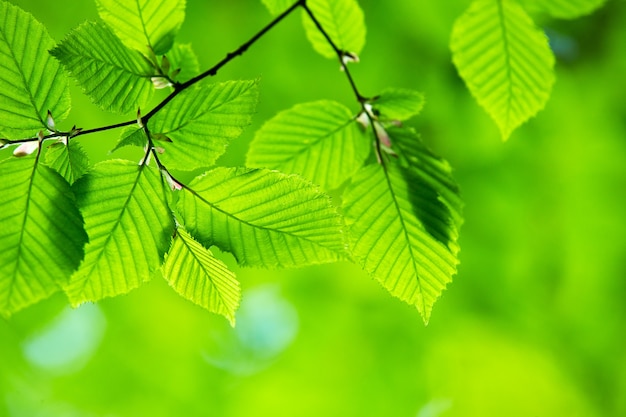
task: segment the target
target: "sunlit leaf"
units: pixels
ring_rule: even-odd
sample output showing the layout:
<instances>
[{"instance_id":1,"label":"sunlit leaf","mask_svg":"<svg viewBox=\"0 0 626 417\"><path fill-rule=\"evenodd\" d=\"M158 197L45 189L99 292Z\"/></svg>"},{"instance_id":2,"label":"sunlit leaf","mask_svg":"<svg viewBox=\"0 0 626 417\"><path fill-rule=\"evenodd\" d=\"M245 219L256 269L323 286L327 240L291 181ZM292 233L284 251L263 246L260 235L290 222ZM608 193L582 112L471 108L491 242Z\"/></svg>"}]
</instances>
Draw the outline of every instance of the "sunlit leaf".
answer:
<instances>
[{"instance_id":1,"label":"sunlit leaf","mask_svg":"<svg viewBox=\"0 0 626 417\"><path fill-rule=\"evenodd\" d=\"M373 102L372 105L379 115L381 119L392 120L398 120L403 121L417 115L422 111L425 102L423 94L413 90L392 88L384 90Z\"/></svg>"},{"instance_id":2,"label":"sunlit leaf","mask_svg":"<svg viewBox=\"0 0 626 417\"><path fill-rule=\"evenodd\" d=\"M68 82L57 61L48 54L48 50L54 46L54 42L45 29L32 15L5 1L0 1L0 131L4 137L16 139L34 137L38 131L47 127L46 120L49 110L57 122L66 118L70 109L70 100Z\"/></svg>"},{"instance_id":3,"label":"sunlit leaf","mask_svg":"<svg viewBox=\"0 0 626 417\"><path fill-rule=\"evenodd\" d=\"M185 82L192 78L200 73L200 67L198 59L191 46L191 44L174 44L173 48L166 54L171 64L172 73L174 71L180 70L180 72L174 77L176 81Z\"/></svg>"},{"instance_id":4,"label":"sunlit leaf","mask_svg":"<svg viewBox=\"0 0 626 417\"><path fill-rule=\"evenodd\" d=\"M83 257L83 246L88 239L83 227L83 222L69 185L65 179L55 171L41 164L35 164L35 157L11 158L0 162L0 194L3 200L2 210L0 210L0 243L0 315L8 316L31 304L48 297L66 284Z\"/></svg>"},{"instance_id":5,"label":"sunlit leaf","mask_svg":"<svg viewBox=\"0 0 626 417\"><path fill-rule=\"evenodd\" d=\"M210 311L225 316L233 325L235 320L235 312L238 308L241 297L241 290L234 273L228 269L224 263L214 257L211 252L200 244L183 229L178 227L176 236L173 241L172 245L166 256L162 270L164 277L181 296Z\"/></svg>"},{"instance_id":6,"label":"sunlit leaf","mask_svg":"<svg viewBox=\"0 0 626 417\"><path fill-rule=\"evenodd\" d=\"M71 184L86 173L89 167L89 162L88 157L80 144L74 140L70 140L67 144L59 142L48 147L45 160L47 165L58 172Z\"/></svg>"},{"instance_id":7,"label":"sunlit leaf","mask_svg":"<svg viewBox=\"0 0 626 417\"><path fill-rule=\"evenodd\" d=\"M218 157L224 153L228 144L242 133L245 126L251 123L258 99L257 81L231 81L223 83L189 88L181 93L151 119L148 125L151 133L163 135L171 140L159 144L165 151L160 160L168 167L187 171L213 165Z\"/></svg>"},{"instance_id":8,"label":"sunlit leaf","mask_svg":"<svg viewBox=\"0 0 626 417\"><path fill-rule=\"evenodd\" d=\"M394 296L416 307L427 323L434 303L456 272L458 246L457 241L460 224L460 201L456 185L451 178L449 166L443 161L435 157L419 142L419 138L410 131L390 130L390 136L402 158L387 158L384 165L378 164L368 165L356 174L344 195L344 210L352 253L359 264L375 278Z\"/></svg>"},{"instance_id":9,"label":"sunlit leaf","mask_svg":"<svg viewBox=\"0 0 626 417\"><path fill-rule=\"evenodd\" d=\"M71 302L76 305L86 301L92 301L129 292L151 278L152 273L160 267L163 257L169 246L174 228L172 214L168 207L163 183L158 170L126 161L114 160L97 164L90 172L75 183L74 188L79 206L84 217L89 240L85 248L85 258L72 278L69 286L66 291Z\"/></svg>"},{"instance_id":10,"label":"sunlit leaf","mask_svg":"<svg viewBox=\"0 0 626 417\"><path fill-rule=\"evenodd\" d=\"M119 0L96 0L99 15L103 20L127 46L140 51L148 56L150 48L157 56L166 53L172 46L176 35L185 18L185 0L136 0L131 2Z\"/></svg>"},{"instance_id":11,"label":"sunlit leaf","mask_svg":"<svg viewBox=\"0 0 626 417\"><path fill-rule=\"evenodd\" d=\"M263 3L268 9L272 14L276 15L286 10L295 3L295 0L262 0Z\"/></svg>"},{"instance_id":12,"label":"sunlit leaf","mask_svg":"<svg viewBox=\"0 0 626 417\"><path fill-rule=\"evenodd\" d=\"M214 245L233 254L241 265L261 267L292 267L331 262L339 259L344 252L341 219L325 194L319 192L316 186L296 176L289 176L275 171L238 168L217 168L193 180L188 186L196 192L185 189L180 196L178 207L187 230L206 247Z\"/></svg>"},{"instance_id":13,"label":"sunlit leaf","mask_svg":"<svg viewBox=\"0 0 626 417\"><path fill-rule=\"evenodd\" d=\"M372 139L359 124L355 122L353 113L343 105L330 101L319 101L299 105L280 113L264 125L256 134L247 156L247 164L252 167L261 167L275 169L287 173L297 173L326 189L337 188L361 167L370 153Z\"/></svg>"},{"instance_id":14,"label":"sunlit leaf","mask_svg":"<svg viewBox=\"0 0 626 417\"><path fill-rule=\"evenodd\" d=\"M365 44L366 30L363 12L356 0L308 0L307 5L328 35L341 51L358 55L362 50ZM308 15L303 11L303 21L306 33L315 50L323 56L329 58L336 58L336 53Z\"/></svg>"},{"instance_id":15,"label":"sunlit leaf","mask_svg":"<svg viewBox=\"0 0 626 417\"><path fill-rule=\"evenodd\" d=\"M55 48L51 52L78 82L85 93L102 109L118 113L136 112L139 107L143 107L151 97L153 90L153 85L150 77L154 71L140 54L125 47L115 35L102 23L87 22L70 32L64 40Z\"/></svg>"},{"instance_id":16,"label":"sunlit leaf","mask_svg":"<svg viewBox=\"0 0 626 417\"><path fill-rule=\"evenodd\" d=\"M112 153L124 147L129 146L145 147L147 145L148 141L144 128L139 127L135 126L130 126L123 130L117 143L114 148L110 152Z\"/></svg>"},{"instance_id":17,"label":"sunlit leaf","mask_svg":"<svg viewBox=\"0 0 626 417\"><path fill-rule=\"evenodd\" d=\"M554 80L554 56L549 47L547 37L534 23L521 6L515 0L475 0L470 7L456 22L453 29L451 44L454 62L461 76L476 99L486 110L499 126L503 139L507 140L512 131L533 116L546 105Z\"/></svg>"},{"instance_id":18,"label":"sunlit leaf","mask_svg":"<svg viewBox=\"0 0 626 417\"><path fill-rule=\"evenodd\" d=\"M556 18L569 19L577 18L591 13L599 8L606 3L606 0L521 0L521 4L533 11L539 11L547 13Z\"/></svg>"}]
</instances>

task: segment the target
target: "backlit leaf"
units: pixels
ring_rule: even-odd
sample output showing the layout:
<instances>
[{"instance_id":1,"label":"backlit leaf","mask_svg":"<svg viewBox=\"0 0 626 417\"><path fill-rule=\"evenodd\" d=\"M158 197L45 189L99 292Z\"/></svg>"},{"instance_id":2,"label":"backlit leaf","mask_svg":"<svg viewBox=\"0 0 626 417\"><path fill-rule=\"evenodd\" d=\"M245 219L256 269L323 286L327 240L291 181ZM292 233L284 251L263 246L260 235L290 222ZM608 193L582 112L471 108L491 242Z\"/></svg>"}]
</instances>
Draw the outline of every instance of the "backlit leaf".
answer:
<instances>
[{"instance_id":1,"label":"backlit leaf","mask_svg":"<svg viewBox=\"0 0 626 417\"><path fill-rule=\"evenodd\" d=\"M320 101L298 105L280 113L264 125L256 134L247 156L248 166L274 169L287 173L297 173L326 189L337 188L361 167L370 153L372 139L359 124L355 122L353 113L343 105L330 101Z\"/></svg>"},{"instance_id":2,"label":"backlit leaf","mask_svg":"<svg viewBox=\"0 0 626 417\"><path fill-rule=\"evenodd\" d=\"M286 10L295 3L295 0L262 0L263 4L267 7L271 14L276 15Z\"/></svg>"},{"instance_id":3,"label":"backlit leaf","mask_svg":"<svg viewBox=\"0 0 626 417\"><path fill-rule=\"evenodd\" d=\"M146 147L148 140L144 128L142 128L135 126L130 126L123 130L118 141L116 145L110 152L112 153L119 149L128 146Z\"/></svg>"},{"instance_id":4,"label":"backlit leaf","mask_svg":"<svg viewBox=\"0 0 626 417\"><path fill-rule=\"evenodd\" d=\"M228 144L242 133L245 126L251 123L258 99L257 81L231 81L223 83L189 88L178 95L162 110L151 119L148 125L151 133L163 135L172 140L158 143L165 151L160 159L168 167L187 171L213 165L218 157L224 153Z\"/></svg>"},{"instance_id":5,"label":"backlit leaf","mask_svg":"<svg viewBox=\"0 0 626 417\"><path fill-rule=\"evenodd\" d=\"M233 254L241 265L260 267L292 267L331 262L340 258L344 252L341 219L325 194L319 192L316 186L298 177L286 175L275 171L240 168L217 168L193 180L189 186L195 193L185 189L180 195L178 207L187 230L206 247L214 245Z\"/></svg>"},{"instance_id":6,"label":"backlit leaf","mask_svg":"<svg viewBox=\"0 0 626 417\"><path fill-rule=\"evenodd\" d=\"M386 157L384 165L378 164L368 165L356 174L344 194L344 210L352 253L358 263L375 278L394 296L416 307L427 324L434 303L456 272L458 246L456 242L461 221L461 206L456 185L452 179L448 164L435 157L419 142L419 138L411 132L390 129L389 133L393 144L401 155L399 159Z\"/></svg>"},{"instance_id":7,"label":"backlit leaf","mask_svg":"<svg viewBox=\"0 0 626 417\"><path fill-rule=\"evenodd\" d=\"M342 51L358 55L362 50L365 44L366 30L363 12L356 0L308 0L307 5L326 32L338 48ZM307 36L316 51L326 58L336 58L336 53L308 15L303 11L303 22Z\"/></svg>"},{"instance_id":8,"label":"backlit leaf","mask_svg":"<svg viewBox=\"0 0 626 417\"><path fill-rule=\"evenodd\" d=\"M539 11L547 13L556 18L569 19L577 18L591 13L602 6L607 0L521 0L521 4L533 11Z\"/></svg>"},{"instance_id":9,"label":"backlit leaf","mask_svg":"<svg viewBox=\"0 0 626 417\"><path fill-rule=\"evenodd\" d=\"M185 0L136 0L132 1L112 0L96 0L99 15L103 20L127 46L140 51L148 56L150 47L157 56L166 53L172 46L176 35L185 18Z\"/></svg>"},{"instance_id":10,"label":"backlit leaf","mask_svg":"<svg viewBox=\"0 0 626 417\"><path fill-rule=\"evenodd\" d=\"M34 137L38 131L47 127L46 120L49 110L58 123L66 118L70 109L70 99L67 79L57 61L49 55L48 50L54 46L54 42L45 29L32 15L5 1L0 1L0 131L3 137L18 139Z\"/></svg>"},{"instance_id":11,"label":"backlit leaf","mask_svg":"<svg viewBox=\"0 0 626 417\"><path fill-rule=\"evenodd\" d=\"M146 105L153 92L153 85L150 78L154 71L140 54L125 47L115 35L102 23L86 22L69 33L63 41L50 52L63 64L66 69L78 82L84 91L92 100L98 106L105 110L120 113L136 112L138 108Z\"/></svg>"},{"instance_id":12,"label":"backlit leaf","mask_svg":"<svg viewBox=\"0 0 626 417\"><path fill-rule=\"evenodd\" d=\"M210 311L225 316L234 326L235 312L238 308L241 297L241 290L234 273L228 269L224 263L214 257L211 252L200 244L183 229L179 228L167 255L162 269L164 277L181 296Z\"/></svg>"},{"instance_id":13,"label":"backlit leaf","mask_svg":"<svg viewBox=\"0 0 626 417\"><path fill-rule=\"evenodd\" d=\"M171 64L172 71L180 70L180 71L175 78L175 80L182 83L187 81L200 73L200 67L198 59L191 46L191 44L174 44L173 48L166 54Z\"/></svg>"},{"instance_id":14,"label":"backlit leaf","mask_svg":"<svg viewBox=\"0 0 626 417\"><path fill-rule=\"evenodd\" d=\"M377 111L381 119L388 120L398 120L403 121L417 115L422 111L425 102L423 94L414 90L393 88L384 90L372 103L373 108Z\"/></svg>"},{"instance_id":15,"label":"backlit leaf","mask_svg":"<svg viewBox=\"0 0 626 417\"><path fill-rule=\"evenodd\" d=\"M554 80L554 56L549 47L547 37L534 23L521 6L515 0L475 0L470 7L456 22L453 29L451 44L454 62L461 76L476 99L486 110L499 126L503 139L507 139L514 130L544 107L548 99Z\"/></svg>"},{"instance_id":16,"label":"backlit leaf","mask_svg":"<svg viewBox=\"0 0 626 417\"><path fill-rule=\"evenodd\" d=\"M157 169L126 161L112 160L97 164L90 172L75 183L74 188L79 206L84 217L86 229L89 236L89 242L85 248L85 258L72 278L69 286L66 291L73 305L88 301L96 301L106 297L127 293L151 278L152 273L160 267L165 253L169 247L174 227L171 211L168 207L163 182Z\"/></svg>"},{"instance_id":17,"label":"backlit leaf","mask_svg":"<svg viewBox=\"0 0 626 417\"><path fill-rule=\"evenodd\" d=\"M86 173L89 167L89 162L88 157L80 144L74 140L70 140L67 145L60 142L55 143L48 147L46 154L46 164L58 172L71 184Z\"/></svg>"},{"instance_id":18,"label":"backlit leaf","mask_svg":"<svg viewBox=\"0 0 626 417\"><path fill-rule=\"evenodd\" d=\"M83 221L68 183L60 174L46 166L35 163L35 157L23 158L10 158L0 162L0 194L3 200L3 205L0 211L0 290L0 314L6 317L38 301L46 298L60 289L66 284L83 257L83 245L88 241L83 226Z\"/></svg>"}]
</instances>

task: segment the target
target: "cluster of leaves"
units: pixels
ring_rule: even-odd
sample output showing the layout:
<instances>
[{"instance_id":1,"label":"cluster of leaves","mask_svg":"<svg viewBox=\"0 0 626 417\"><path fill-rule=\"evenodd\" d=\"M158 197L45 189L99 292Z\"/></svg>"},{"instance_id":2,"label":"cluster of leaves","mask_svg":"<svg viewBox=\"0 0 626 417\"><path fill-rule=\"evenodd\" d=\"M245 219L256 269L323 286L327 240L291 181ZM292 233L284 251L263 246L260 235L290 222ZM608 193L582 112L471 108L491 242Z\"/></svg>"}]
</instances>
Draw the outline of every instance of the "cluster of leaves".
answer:
<instances>
[{"instance_id":1,"label":"cluster of leaves","mask_svg":"<svg viewBox=\"0 0 626 417\"><path fill-rule=\"evenodd\" d=\"M466 12L457 19L452 32L451 45L454 63L467 86L478 102L489 114L499 126L502 138L506 140L515 129L542 110L549 98L555 78L554 71L555 59L546 35L534 22L528 12L544 13L558 19L571 19L588 14L601 6L606 0L473 0Z\"/></svg>"},{"instance_id":2,"label":"cluster of leaves","mask_svg":"<svg viewBox=\"0 0 626 417\"><path fill-rule=\"evenodd\" d=\"M96 0L101 22L85 22L56 45L41 24L20 8L0 0L0 129L3 147L15 146L14 155L0 162L0 223L0 312L4 317L62 290L73 305L126 293L150 279L158 271L181 296L233 322L242 292L234 274L209 251L213 245L234 255L239 265L272 268L301 266L347 259L358 263L393 295L417 307L426 322L433 305L456 271L461 204L448 164L431 153L413 130L402 126L401 122L418 114L424 103L420 92L390 88L371 98L361 96L347 65L356 60L365 42L364 15L355 0L263 0L275 19L252 39L209 70L199 74L198 61L190 46L174 41L185 16L185 0L140 0L131 5L117 0ZM257 103L257 80L208 84L206 80L297 8L302 10L304 29L315 50L325 57L338 59L359 104L357 112L335 102L325 100L301 104L277 114L257 132L249 152L246 167L214 167L217 159L250 122ZM59 131L55 124L67 118L70 108L67 74L73 78L100 109L120 114L138 113L131 121L89 130ZM143 146L144 155L140 162L112 159L90 166L87 156L75 139L93 132L125 127L114 150L127 146ZM138 110L146 106L156 88L168 88L171 94L144 116ZM185 185L171 172L197 170L206 171ZM336 206L325 192L342 189L341 206Z\"/></svg>"}]
</instances>

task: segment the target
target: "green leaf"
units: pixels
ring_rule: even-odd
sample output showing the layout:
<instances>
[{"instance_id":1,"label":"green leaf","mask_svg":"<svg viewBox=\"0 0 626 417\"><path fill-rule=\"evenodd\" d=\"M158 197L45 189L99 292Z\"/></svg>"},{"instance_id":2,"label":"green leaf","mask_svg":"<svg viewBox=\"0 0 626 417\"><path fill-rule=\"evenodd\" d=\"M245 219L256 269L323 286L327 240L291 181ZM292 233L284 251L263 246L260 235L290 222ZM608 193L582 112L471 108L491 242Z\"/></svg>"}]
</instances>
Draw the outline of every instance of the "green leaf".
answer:
<instances>
[{"instance_id":1,"label":"green leaf","mask_svg":"<svg viewBox=\"0 0 626 417\"><path fill-rule=\"evenodd\" d=\"M456 22L453 29L451 44L454 62L461 76L476 99L486 110L499 126L503 139L507 139L514 130L544 107L549 97L554 80L554 58L545 35L533 22L521 6L513 0L475 0L470 7Z\"/></svg>"},{"instance_id":2,"label":"green leaf","mask_svg":"<svg viewBox=\"0 0 626 417\"><path fill-rule=\"evenodd\" d=\"M598 9L606 3L606 0L521 0L521 4L529 10L547 13L556 18L567 19L573 19L587 15Z\"/></svg>"},{"instance_id":3,"label":"green leaf","mask_svg":"<svg viewBox=\"0 0 626 417\"><path fill-rule=\"evenodd\" d=\"M54 42L45 29L32 15L5 1L0 1L0 131L4 137L15 139L34 137L38 131L47 127L46 121L49 110L57 122L66 118L70 109L70 100L68 82L58 63L48 54L48 50L54 46Z\"/></svg>"},{"instance_id":4,"label":"green leaf","mask_svg":"<svg viewBox=\"0 0 626 417\"><path fill-rule=\"evenodd\" d=\"M89 168L89 162L88 157L80 144L74 140L70 140L67 145L64 143L58 142L48 147L45 160L47 165L58 172L71 184L84 175Z\"/></svg>"},{"instance_id":5,"label":"green leaf","mask_svg":"<svg viewBox=\"0 0 626 417\"><path fill-rule=\"evenodd\" d=\"M377 112L382 120L398 120L402 121L407 120L421 113L425 103L424 95L422 93L408 89L393 89L385 89L372 103L373 107Z\"/></svg>"},{"instance_id":6,"label":"green leaf","mask_svg":"<svg viewBox=\"0 0 626 417\"><path fill-rule=\"evenodd\" d=\"M365 44L366 29L363 13L356 0L308 0L307 5L326 32L341 51L359 55ZM337 58L336 53L308 15L303 12L303 22L307 36L316 51L326 58Z\"/></svg>"},{"instance_id":7,"label":"green leaf","mask_svg":"<svg viewBox=\"0 0 626 417\"><path fill-rule=\"evenodd\" d=\"M234 325L236 312L241 298L241 289L234 273L228 269L224 263L214 257L212 253L195 240L183 228L178 228L177 234L167 255L162 269L164 277L169 283L180 295L211 312L225 316Z\"/></svg>"},{"instance_id":8,"label":"green leaf","mask_svg":"<svg viewBox=\"0 0 626 417\"><path fill-rule=\"evenodd\" d=\"M173 71L180 69L180 71L177 76L173 78L180 82L186 82L200 73L200 67L198 59L191 46L191 44L174 44L174 47L167 53L167 57L171 63L171 67Z\"/></svg>"},{"instance_id":9,"label":"green leaf","mask_svg":"<svg viewBox=\"0 0 626 417\"><path fill-rule=\"evenodd\" d=\"M356 122L350 110L341 104L331 101L318 101L310 103L301 104L280 113L264 125L256 134L247 156L247 164L252 167L261 167L279 170L286 173L297 173L326 189L333 189L338 187L356 172L363 164L370 153L372 140Z\"/></svg>"},{"instance_id":10,"label":"green leaf","mask_svg":"<svg viewBox=\"0 0 626 417\"><path fill-rule=\"evenodd\" d=\"M120 113L136 112L138 108L145 106L148 102L153 92L153 85L150 78L154 71L147 62L138 52L127 49L113 33L102 23L86 22L69 33L65 39L50 52L63 64L66 69L78 82L84 91L96 105L105 110Z\"/></svg>"},{"instance_id":11,"label":"green leaf","mask_svg":"<svg viewBox=\"0 0 626 417\"><path fill-rule=\"evenodd\" d=\"M0 216L0 297L0 314L7 317L25 307L48 297L65 285L83 257L83 246L87 241L82 219L69 185L56 171L35 162L34 157L12 158L0 162L0 194L4 200Z\"/></svg>"},{"instance_id":12,"label":"green leaf","mask_svg":"<svg viewBox=\"0 0 626 417\"><path fill-rule=\"evenodd\" d=\"M451 177L448 164L432 155L420 142L418 137L410 131L388 130L392 142L401 155L400 159L390 158L385 160L384 165L376 164L367 166L357 173L344 193L344 210L352 253L357 262L394 296L416 307L427 324L434 303L456 272L458 246L456 242L461 221L461 205L456 185Z\"/></svg>"},{"instance_id":13,"label":"green leaf","mask_svg":"<svg viewBox=\"0 0 626 417\"><path fill-rule=\"evenodd\" d=\"M151 278L152 273L160 267L165 253L170 246L174 225L171 211L168 207L164 186L158 170L127 161L113 160L99 163L86 175L75 183L74 188L79 206L84 217L89 242L85 248L85 258L72 278L69 286L66 291L73 305L126 293L137 287Z\"/></svg>"},{"instance_id":14,"label":"green leaf","mask_svg":"<svg viewBox=\"0 0 626 417\"><path fill-rule=\"evenodd\" d=\"M341 219L325 194L319 192L314 185L296 176L289 176L275 171L240 168L217 168L193 180L180 195L178 205L186 229L206 247L214 245L233 254L241 265L272 268L301 266L335 261L343 255L345 250L342 238Z\"/></svg>"},{"instance_id":15,"label":"green leaf","mask_svg":"<svg viewBox=\"0 0 626 417\"><path fill-rule=\"evenodd\" d=\"M118 141L116 145L109 153L112 153L124 147L129 146L133 146L144 147L147 145L148 141L144 128L142 128L135 126L130 126L123 130Z\"/></svg>"},{"instance_id":16,"label":"green leaf","mask_svg":"<svg viewBox=\"0 0 626 417\"><path fill-rule=\"evenodd\" d=\"M187 171L203 167L212 166L220 155L224 153L229 142L241 134L245 126L250 125L258 100L258 81L232 81L223 83L210 85L203 85L185 90L176 97L150 120L148 126L151 133L164 135L172 141L158 144L166 151L159 157L166 167Z\"/></svg>"},{"instance_id":17,"label":"green leaf","mask_svg":"<svg viewBox=\"0 0 626 417\"><path fill-rule=\"evenodd\" d=\"M267 7L271 14L277 15L286 10L294 4L296 0L262 0L262 3Z\"/></svg>"},{"instance_id":18,"label":"green leaf","mask_svg":"<svg viewBox=\"0 0 626 417\"><path fill-rule=\"evenodd\" d=\"M185 0L136 0L131 2L119 0L96 0L97 9L100 16L103 20L127 46L142 52L149 57L151 48L156 55L165 54L172 46L176 35L185 18Z\"/></svg>"}]
</instances>

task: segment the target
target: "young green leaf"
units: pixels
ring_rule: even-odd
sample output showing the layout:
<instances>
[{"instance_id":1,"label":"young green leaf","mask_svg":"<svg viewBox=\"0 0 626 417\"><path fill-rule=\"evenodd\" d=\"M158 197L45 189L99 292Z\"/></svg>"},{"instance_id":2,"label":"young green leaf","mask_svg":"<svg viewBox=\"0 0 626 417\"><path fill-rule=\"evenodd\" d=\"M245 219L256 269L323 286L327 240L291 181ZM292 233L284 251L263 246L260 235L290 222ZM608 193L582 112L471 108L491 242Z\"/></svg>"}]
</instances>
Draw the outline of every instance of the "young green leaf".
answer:
<instances>
[{"instance_id":1,"label":"young green leaf","mask_svg":"<svg viewBox=\"0 0 626 417\"><path fill-rule=\"evenodd\" d=\"M476 99L486 110L499 126L503 139L507 140L512 131L533 116L546 105L554 80L554 56L549 47L547 37L533 22L522 7L515 0L475 0L468 9L456 22L454 26L451 41L454 62L461 76Z\"/></svg>"},{"instance_id":2,"label":"young green leaf","mask_svg":"<svg viewBox=\"0 0 626 417\"><path fill-rule=\"evenodd\" d=\"M113 160L99 163L86 175L75 183L74 188L79 206L84 216L86 229L89 236L89 242L85 248L85 257L66 290L69 298L74 306L87 301L92 301L129 292L151 278L152 273L160 267L165 253L169 247L174 227L172 215L168 206L164 185L158 170L127 161Z\"/></svg>"},{"instance_id":3,"label":"young green leaf","mask_svg":"<svg viewBox=\"0 0 626 417\"><path fill-rule=\"evenodd\" d=\"M262 0L262 3L267 7L271 14L276 15L286 10L295 3L295 0Z\"/></svg>"},{"instance_id":4,"label":"young green leaf","mask_svg":"<svg viewBox=\"0 0 626 417\"><path fill-rule=\"evenodd\" d=\"M136 112L139 107L143 107L149 100L153 92L153 85L150 78L154 71L140 54L125 47L115 35L102 23L86 22L74 30L55 48L50 53L58 59L66 69L78 82L84 91L92 100L98 106L105 110L120 113Z\"/></svg>"},{"instance_id":5,"label":"young green leaf","mask_svg":"<svg viewBox=\"0 0 626 417\"><path fill-rule=\"evenodd\" d=\"M587 15L591 13L603 5L607 0L521 0L521 4L529 10L545 12L556 18L567 19L572 19Z\"/></svg>"},{"instance_id":6,"label":"young green leaf","mask_svg":"<svg viewBox=\"0 0 626 417\"><path fill-rule=\"evenodd\" d=\"M150 49L157 55L165 54L172 47L174 39L184 20L185 14L185 0L137 0L130 2L119 0L96 0L97 8L100 16L103 20L128 47L138 50L146 56L150 56Z\"/></svg>"},{"instance_id":7,"label":"young green leaf","mask_svg":"<svg viewBox=\"0 0 626 417\"><path fill-rule=\"evenodd\" d=\"M171 70L170 75L174 72L180 70L177 75L173 78L177 81L182 83L187 81L200 73L200 68L199 61L190 44L179 44L175 43L172 49L166 54L170 62Z\"/></svg>"},{"instance_id":8,"label":"young green leaf","mask_svg":"<svg viewBox=\"0 0 626 417\"><path fill-rule=\"evenodd\" d=\"M241 297L241 289L234 273L228 269L224 263L214 257L210 250L206 249L192 237L183 228L178 228L176 236L173 241L172 245L166 256L162 271L164 277L175 290L180 295L207 310L225 316L234 326L235 316Z\"/></svg>"},{"instance_id":9,"label":"young green leaf","mask_svg":"<svg viewBox=\"0 0 626 417\"><path fill-rule=\"evenodd\" d=\"M308 0L307 5L316 18L338 48L342 51L358 55L362 50L365 44L366 30L363 13L356 0ZM303 22L307 36L316 51L326 58L336 58L336 53L307 13L303 12Z\"/></svg>"},{"instance_id":10,"label":"young green leaf","mask_svg":"<svg viewBox=\"0 0 626 417\"><path fill-rule=\"evenodd\" d=\"M193 180L180 196L178 207L186 229L206 247L214 245L233 254L241 265L272 268L301 266L336 261L344 254L344 248L340 217L327 196L319 192L314 185L296 176L289 176L275 171L240 168L217 168Z\"/></svg>"},{"instance_id":11,"label":"young green leaf","mask_svg":"<svg viewBox=\"0 0 626 417\"><path fill-rule=\"evenodd\" d=\"M250 125L258 100L258 81L232 81L223 83L210 85L203 85L185 90L173 99L170 104L150 119L148 126L151 133L164 135L172 141L159 143L165 151L160 158L162 163L168 167L187 171L213 165L219 156L224 153L229 142L241 134L245 126Z\"/></svg>"},{"instance_id":12,"label":"young green leaf","mask_svg":"<svg viewBox=\"0 0 626 417\"><path fill-rule=\"evenodd\" d=\"M56 171L35 162L33 157L11 158L0 162L0 193L4 202L0 215L0 298L0 314L6 317L33 303L46 298L65 285L83 257L83 246L87 241L82 218L79 212L69 185Z\"/></svg>"},{"instance_id":13,"label":"young green leaf","mask_svg":"<svg viewBox=\"0 0 626 417\"><path fill-rule=\"evenodd\" d=\"M423 94L414 90L390 88L385 90L372 102L372 106L376 111L381 119L386 120L398 120L402 121L407 120L419 114L423 109L425 102Z\"/></svg>"},{"instance_id":14,"label":"young green leaf","mask_svg":"<svg viewBox=\"0 0 626 417\"><path fill-rule=\"evenodd\" d=\"M67 117L70 109L70 100L68 82L57 61L49 55L48 50L54 46L54 42L45 29L32 15L5 1L0 1L0 131L4 137L15 139L34 137L39 130L47 128L46 120L49 110L58 123Z\"/></svg>"},{"instance_id":15,"label":"young green leaf","mask_svg":"<svg viewBox=\"0 0 626 417\"><path fill-rule=\"evenodd\" d=\"M344 195L344 210L352 254L359 264L375 278L394 296L416 307L427 324L434 303L456 272L458 246L456 242L460 225L460 201L457 187L451 178L448 165L435 157L420 143L415 134L390 131L393 144L408 155L399 160L390 158L382 164L368 165L356 174Z\"/></svg>"},{"instance_id":16,"label":"young green leaf","mask_svg":"<svg viewBox=\"0 0 626 417\"><path fill-rule=\"evenodd\" d=\"M363 165L371 150L371 137L354 121L354 116L347 107L332 101L318 101L299 105L280 113L264 125L256 134L247 156L247 164L252 167L262 167L279 170L286 173L297 173L328 190L337 188L355 173Z\"/></svg>"},{"instance_id":17,"label":"young green leaf","mask_svg":"<svg viewBox=\"0 0 626 417\"><path fill-rule=\"evenodd\" d=\"M58 142L48 147L45 160L47 165L58 172L71 184L84 175L89 168L89 161L87 155L79 143L74 140L70 140L67 144Z\"/></svg>"},{"instance_id":18,"label":"young green leaf","mask_svg":"<svg viewBox=\"0 0 626 417\"><path fill-rule=\"evenodd\" d=\"M125 129L121 132L120 138L115 146L109 153L112 153L124 147L129 146L145 147L148 143L148 139L145 132L145 129L140 127L134 126L130 126Z\"/></svg>"}]
</instances>

